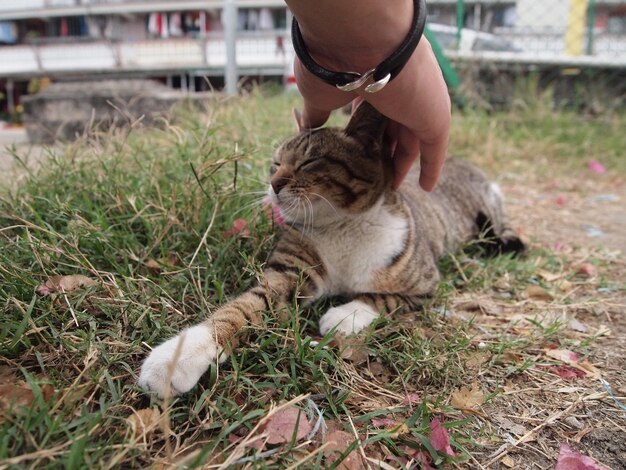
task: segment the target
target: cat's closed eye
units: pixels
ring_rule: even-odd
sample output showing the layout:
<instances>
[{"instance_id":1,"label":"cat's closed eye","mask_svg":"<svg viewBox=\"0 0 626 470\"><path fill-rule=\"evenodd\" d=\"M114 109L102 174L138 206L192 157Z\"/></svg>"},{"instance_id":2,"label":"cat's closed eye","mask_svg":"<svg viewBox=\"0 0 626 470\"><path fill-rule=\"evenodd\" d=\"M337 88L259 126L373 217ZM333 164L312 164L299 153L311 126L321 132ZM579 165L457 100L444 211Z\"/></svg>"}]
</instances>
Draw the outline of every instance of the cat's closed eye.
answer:
<instances>
[{"instance_id":1,"label":"cat's closed eye","mask_svg":"<svg viewBox=\"0 0 626 470\"><path fill-rule=\"evenodd\" d=\"M320 158L314 157L315 158L310 158L306 160L299 165L297 166L296 171L301 170L305 170L310 169L321 161Z\"/></svg>"}]
</instances>

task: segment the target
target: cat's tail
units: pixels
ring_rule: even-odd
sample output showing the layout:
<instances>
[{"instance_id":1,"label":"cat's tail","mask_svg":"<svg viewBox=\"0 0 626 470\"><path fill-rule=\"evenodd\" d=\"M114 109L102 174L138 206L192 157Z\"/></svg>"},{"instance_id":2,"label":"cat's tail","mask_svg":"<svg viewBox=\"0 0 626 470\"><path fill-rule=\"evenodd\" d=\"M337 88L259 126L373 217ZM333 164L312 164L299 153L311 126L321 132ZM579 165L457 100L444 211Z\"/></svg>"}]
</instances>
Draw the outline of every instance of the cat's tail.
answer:
<instances>
[{"instance_id":1,"label":"cat's tail","mask_svg":"<svg viewBox=\"0 0 626 470\"><path fill-rule=\"evenodd\" d=\"M498 231L495 230L493 222L485 213L479 212L476 218L476 222L479 232L478 244L484 251L487 256L496 256L509 253L516 256L520 255L526 251L526 246L514 230L507 223L503 223Z\"/></svg>"}]
</instances>

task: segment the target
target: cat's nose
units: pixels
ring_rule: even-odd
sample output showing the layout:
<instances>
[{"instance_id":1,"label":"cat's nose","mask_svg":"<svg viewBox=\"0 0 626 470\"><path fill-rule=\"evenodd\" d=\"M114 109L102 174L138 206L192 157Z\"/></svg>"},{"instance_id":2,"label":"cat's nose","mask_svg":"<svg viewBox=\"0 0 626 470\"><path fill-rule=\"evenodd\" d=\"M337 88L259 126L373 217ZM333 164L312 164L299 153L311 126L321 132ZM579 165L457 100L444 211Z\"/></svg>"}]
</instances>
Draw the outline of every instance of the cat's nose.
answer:
<instances>
[{"instance_id":1,"label":"cat's nose","mask_svg":"<svg viewBox=\"0 0 626 470\"><path fill-rule=\"evenodd\" d=\"M288 184L289 180L288 178L283 177L279 176L275 176L275 177L271 179L270 183L276 195L278 195L283 188Z\"/></svg>"}]
</instances>

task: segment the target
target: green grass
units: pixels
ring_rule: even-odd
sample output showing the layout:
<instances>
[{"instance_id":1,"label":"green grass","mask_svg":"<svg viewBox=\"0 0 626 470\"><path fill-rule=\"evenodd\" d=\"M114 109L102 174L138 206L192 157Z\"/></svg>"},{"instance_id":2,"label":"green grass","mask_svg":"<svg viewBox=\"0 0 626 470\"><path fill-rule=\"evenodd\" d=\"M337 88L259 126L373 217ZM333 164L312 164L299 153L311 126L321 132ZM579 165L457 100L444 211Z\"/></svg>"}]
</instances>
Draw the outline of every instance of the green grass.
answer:
<instances>
[{"instance_id":1,"label":"green grass","mask_svg":"<svg viewBox=\"0 0 626 470\"><path fill-rule=\"evenodd\" d=\"M439 315L459 292L487 292L504 273L509 273L513 294L536 282L536 267L553 267L560 262L536 250L523 260L504 258L483 260L463 255L441 261L443 277L440 292L424 314L380 320L376 329L354 346L366 349L366 363L351 363L339 348L310 342L318 337L316 324L325 304L312 308L309 315L293 306L284 321L267 318L267 327L249 332L227 364L211 369L193 391L167 405L143 392L135 384L140 364L151 346L200 319L226 299L245 290L259 273L276 235L258 203L265 186L267 165L275 145L293 132L290 109L298 99L266 91L236 100L216 101L203 113L180 108L162 128L122 130L94 134L62 149L30 177L0 200L0 351L2 371L28 383L35 396L30 407L0 411L0 465L16 468L139 468L185 461L186 465L219 464L233 449L229 435L245 436L274 405L308 393L328 421L351 433L353 423L368 449L404 456L404 446L430 450L438 463L448 459L427 446L431 418L446 415L458 461L471 461L466 449L476 444L469 421L447 404L452 390L475 380L476 368L468 362L479 350L480 336L471 321L447 320ZM616 173L626 168L621 153L626 146L622 132L606 133L607 126L619 130L626 124L624 116L606 116L592 120L572 113L527 108L493 115L469 111L456 114L451 151L483 164L494 174L511 167L516 160L527 166L551 164L569 172L583 167L588 158L598 158ZM532 367L533 361L512 368L497 361L506 353L558 341L559 327L538 326L522 339L506 330L485 345L491 355L485 372L499 383ZM97 286L54 297L39 297L34 290L51 275L83 274L98 280ZM135 433L127 421L133 410L151 407L168 412L171 436L158 429L145 435ZM249 463L254 468L283 468L303 459L321 445L315 442L307 446L287 445L267 458ZM373 428L372 417L392 415L407 423L407 431L399 436ZM251 238L222 237L237 217L247 219ZM322 452L306 461L310 467L326 468ZM416 391L421 402L405 406L401 400ZM40 387L51 383L56 393L46 401ZM249 448L242 458L256 453Z\"/></svg>"}]
</instances>

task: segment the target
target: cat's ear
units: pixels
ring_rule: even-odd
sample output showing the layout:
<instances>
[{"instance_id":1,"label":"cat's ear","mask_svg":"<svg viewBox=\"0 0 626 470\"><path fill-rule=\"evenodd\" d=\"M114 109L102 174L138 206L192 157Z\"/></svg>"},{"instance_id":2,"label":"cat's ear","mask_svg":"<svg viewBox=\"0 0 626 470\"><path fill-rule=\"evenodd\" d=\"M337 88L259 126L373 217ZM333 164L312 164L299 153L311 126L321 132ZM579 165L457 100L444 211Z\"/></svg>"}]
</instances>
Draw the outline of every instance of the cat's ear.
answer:
<instances>
[{"instance_id":1,"label":"cat's ear","mask_svg":"<svg viewBox=\"0 0 626 470\"><path fill-rule=\"evenodd\" d=\"M367 102L363 101L354 111L350 120L344 131L346 135L353 137L361 141L381 141L387 125L388 119Z\"/></svg>"},{"instance_id":2,"label":"cat's ear","mask_svg":"<svg viewBox=\"0 0 626 470\"><path fill-rule=\"evenodd\" d=\"M302 113L296 108L292 108L292 113L297 129L298 132L302 132L304 130L304 126L302 124Z\"/></svg>"}]
</instances>

